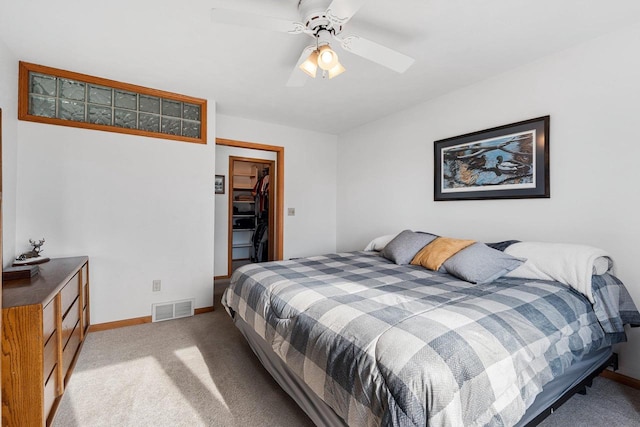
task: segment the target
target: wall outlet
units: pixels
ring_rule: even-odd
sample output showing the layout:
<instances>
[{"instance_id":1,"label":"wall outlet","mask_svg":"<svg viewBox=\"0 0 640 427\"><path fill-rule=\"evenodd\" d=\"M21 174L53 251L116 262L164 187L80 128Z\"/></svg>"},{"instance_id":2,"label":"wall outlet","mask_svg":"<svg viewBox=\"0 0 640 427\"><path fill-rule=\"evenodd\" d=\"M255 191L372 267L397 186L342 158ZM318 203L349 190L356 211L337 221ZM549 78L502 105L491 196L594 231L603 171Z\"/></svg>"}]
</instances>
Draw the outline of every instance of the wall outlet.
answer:
<instances>
[{"instance_id":1,"label":"wall outlet","mask_svg":"<svg viewBox=\"0 0 640 427\"><path fill-rule=\"evenodd\" d=\"M153 280L152 289L153 292L157 292L161 291L161 280Z\"/></svg>"},{"instance_id":2,"label":"wall outlet","mask_svg":"<svg viewBox=\"0 0 640 427\"><path fill-rule=\"evenodd\" d=\"M288 216L295 216L295 208L288 208Z\"/></svg>"}]
</instances>

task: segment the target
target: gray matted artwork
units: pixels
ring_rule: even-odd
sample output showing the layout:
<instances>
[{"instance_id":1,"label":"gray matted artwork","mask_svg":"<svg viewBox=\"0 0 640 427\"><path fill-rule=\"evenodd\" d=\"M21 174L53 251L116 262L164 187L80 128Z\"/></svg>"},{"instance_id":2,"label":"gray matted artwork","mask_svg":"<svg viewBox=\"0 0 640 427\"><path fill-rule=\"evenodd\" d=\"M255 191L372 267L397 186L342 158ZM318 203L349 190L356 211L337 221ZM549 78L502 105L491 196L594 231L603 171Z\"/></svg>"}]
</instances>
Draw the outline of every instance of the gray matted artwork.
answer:
<instances>
[{"instance_id":1,"label":"gray matted artwork","mask_svg":"<svg viewBox=\"0 0 640 427\"><path fill-rule=\"evenodd\" d=\"M435 177L434 200L454 200L512 198L549 197L548 140L549 116L538 118L447 139L435 142Z\"/></svg>"}]
</instances>

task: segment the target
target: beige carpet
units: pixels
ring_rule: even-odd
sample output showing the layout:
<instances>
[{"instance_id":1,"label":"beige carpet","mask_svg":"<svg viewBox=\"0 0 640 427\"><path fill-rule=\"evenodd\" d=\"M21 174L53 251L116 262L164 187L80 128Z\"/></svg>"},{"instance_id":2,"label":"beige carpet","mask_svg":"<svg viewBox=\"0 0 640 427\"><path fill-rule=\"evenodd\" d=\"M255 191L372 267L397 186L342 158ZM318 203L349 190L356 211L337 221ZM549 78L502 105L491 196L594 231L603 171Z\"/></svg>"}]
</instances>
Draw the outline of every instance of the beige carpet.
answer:
<instances>
[{"instance_id":1,"label":"beige carpet","mask_svg":"<svg viewBox=\"0 0 640 427\"><path fill-rule=\"evenodd\" d=\"M311 422L262 367L224 310L217 304L215 312L189 318L142 325L89 334L53 424L54 427L99 426L137 427L148 426L313 426ZM586 396L575 396L543 423L540 427L581 426L640 426L640 391L598 377Z\"/></svg>"},{"instance_id":2,"label":"beige carpet","mask_svg":"<svg viewBox=\"0 0 640 427\"><path fill-rule=\"evenodd\" d=\"M93 427L104 426L312 426L311 422L262 367L226 313L218 305L215 312L188 318L135 326L89 334L53 423L55 427L89 426Z\"/></svg>"}]
</instances>

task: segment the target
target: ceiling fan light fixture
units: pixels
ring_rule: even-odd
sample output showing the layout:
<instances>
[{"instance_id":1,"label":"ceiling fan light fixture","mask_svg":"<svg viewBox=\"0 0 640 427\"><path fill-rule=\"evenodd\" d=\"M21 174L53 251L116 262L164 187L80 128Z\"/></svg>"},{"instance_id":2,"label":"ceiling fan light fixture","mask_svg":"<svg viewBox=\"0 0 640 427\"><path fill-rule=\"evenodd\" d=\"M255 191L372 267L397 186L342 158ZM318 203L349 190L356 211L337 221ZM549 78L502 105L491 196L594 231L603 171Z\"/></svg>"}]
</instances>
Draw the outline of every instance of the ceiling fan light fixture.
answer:
<instances>
[{"instance_id":1,"label":"ceiling fan light fixture","mask_svg":"<svg viewBox=\"0 0 640 427\"><path fill-rule=\"evenodd\" d=\"M299 68L308 75L315 79L318 65L318 57L319 53L318 50L314 50L305 61L301 64Z\"/></svg>"},{"instance_id":2,"label":"ceiling fan light fixture","mask_svg":"<svg viewBox=\"0 0 640 427\"><path fill-rule=\"evenodd\" d=\"M337 65L332 68L333 69L328 70L328 75L329 79L331 79L343 73L343 72L347 70L338 62Z\"/></svg>"},{"instance_id":3,"label":"ceiling fan light fixture","mask_svg":"<svg viewBox=\"0 0 640 427\"><path fill-rule=\"evenodd\" d=\"M330 47L329 45L324 45L319 48L319 51L317 59L317 63L320 68L324 70L328 71L335 67L339 63L338 56Z\"/></svg>"}]
</instances>

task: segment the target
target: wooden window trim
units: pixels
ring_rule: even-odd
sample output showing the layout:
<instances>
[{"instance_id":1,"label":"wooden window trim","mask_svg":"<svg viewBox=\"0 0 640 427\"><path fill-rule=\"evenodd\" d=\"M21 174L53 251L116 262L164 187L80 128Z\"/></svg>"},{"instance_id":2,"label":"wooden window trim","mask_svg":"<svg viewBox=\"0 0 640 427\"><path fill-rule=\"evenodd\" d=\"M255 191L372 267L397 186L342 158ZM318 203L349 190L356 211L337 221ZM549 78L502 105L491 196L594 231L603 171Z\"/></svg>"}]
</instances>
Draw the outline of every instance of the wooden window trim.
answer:
<instances>
[{"instance_id":1,"label":"wooden window trim","mask_svg":"<svg viewBox=\"0 0 640 427\"><path fill-rule=\"evenodd\" d=\"M204 99L192 97L112 80L69 71L20 61L19 65L18 102L18 119L20 120L79 128L90 129L180 141L203 144L207 144L207 101ZM72 121L63 119L37 116L29 114L29 72L34 72L80 81L85 83L106 86L112 88L178 101L199 105L201 117L200 123L201 129L200 138L166 134L136 129L122 128L114 126Z\"/></svg>"}]
</instances>

